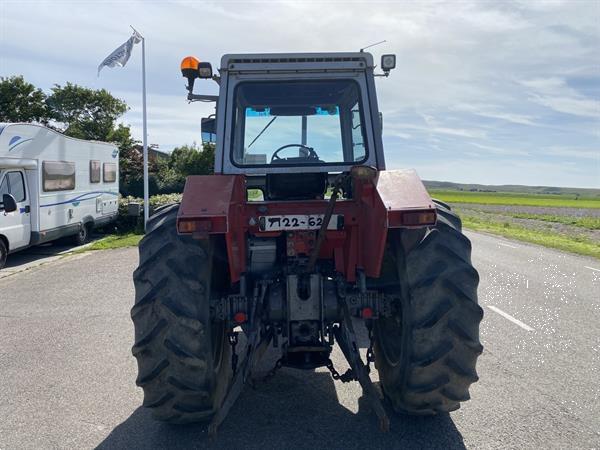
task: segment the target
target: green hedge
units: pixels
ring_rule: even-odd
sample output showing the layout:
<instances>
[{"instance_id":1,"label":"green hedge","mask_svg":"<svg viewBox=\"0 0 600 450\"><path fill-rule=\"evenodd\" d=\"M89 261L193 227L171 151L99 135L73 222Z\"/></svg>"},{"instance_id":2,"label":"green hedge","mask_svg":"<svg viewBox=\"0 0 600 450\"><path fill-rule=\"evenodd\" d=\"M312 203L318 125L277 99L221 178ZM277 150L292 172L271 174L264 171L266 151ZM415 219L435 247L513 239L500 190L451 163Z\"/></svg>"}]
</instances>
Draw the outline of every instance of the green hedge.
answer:
<instances>
[{"instance_id":1,"label":"green hedge","mask_svg":"<svg viewBox=\"0 0 600 450\"><path fill-rule=\"evenodd\" d=\"M120 234L133 232L143 234L143 199L131 196L126 196L119 199L118 217L116 221L106 227L105 231L110 232L116 232ZM149 197L150 210L150 214L161 206L181 202L182 194L162 194ZM137 203L141 205L140 212L140 216L137 217L128 215L128 205L132 203Z\"/></svg>"}]
</instances>

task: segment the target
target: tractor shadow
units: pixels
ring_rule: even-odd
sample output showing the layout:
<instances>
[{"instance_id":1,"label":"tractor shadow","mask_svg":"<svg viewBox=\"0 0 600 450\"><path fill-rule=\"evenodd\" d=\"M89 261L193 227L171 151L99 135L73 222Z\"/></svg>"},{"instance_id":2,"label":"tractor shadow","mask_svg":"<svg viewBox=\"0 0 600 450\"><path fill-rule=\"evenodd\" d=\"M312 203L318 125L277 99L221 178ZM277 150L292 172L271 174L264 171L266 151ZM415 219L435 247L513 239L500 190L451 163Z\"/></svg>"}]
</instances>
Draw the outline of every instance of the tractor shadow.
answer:
<instances>
[{"instance_id":1,"label":"tractor shadow","mask_svg":"<svg viewBox=\"0 0 600 450\"><path fill-rule=\"evenodd\" d=\"M463 438L449 415L426 417L403 416L395 414L386 406L391 422L391 430L388 434L379 431L376 418L357 382L342 384L333 380L328 371L303 371L282 367L273 378L265 382L258 381L254 387L247 386L221 426L217 436L213 441L208 438L206 425L173 426L155 421L144 407L136 409L129 418L114 428L97 449L120 449L143 448L147 449L210 448L220 449L243 448L247 449L318 448L417 448L464 449ZM257 373L265 373L272 367L279 354L271 350L264 358ZM347 368L340 363L342 357L338 353L333 359L340 372ZM366 332L359 334L361 348L367 348Z\"/></svg>"}]
</instances>

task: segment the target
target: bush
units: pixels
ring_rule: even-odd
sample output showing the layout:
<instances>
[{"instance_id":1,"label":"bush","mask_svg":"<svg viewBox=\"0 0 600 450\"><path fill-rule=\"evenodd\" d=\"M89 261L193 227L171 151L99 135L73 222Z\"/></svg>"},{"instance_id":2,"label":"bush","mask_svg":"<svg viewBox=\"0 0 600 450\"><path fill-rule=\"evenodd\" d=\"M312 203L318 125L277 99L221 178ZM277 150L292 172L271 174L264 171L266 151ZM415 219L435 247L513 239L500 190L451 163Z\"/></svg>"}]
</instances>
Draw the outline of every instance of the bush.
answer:
<instances>
[{"instance_id":1,"label":"bush","mask_svg":"<svg viewBox=\"0 0 600 450\"><path fill-rule=\"evenodd\" d=\"M143 198L130 196L120 197L119 201L118 216L116 221L108 226L106 230L111 232L115 231L120 234L135 232L133 233L143 234L144 230L143 223ZM163 194L149 197L150 211L150 215L157 209L168 204L177 203L181 201L182 194ZM136 203L141 206L139 216L129 216L129 204Z\"/></svg>"}]
</instances>

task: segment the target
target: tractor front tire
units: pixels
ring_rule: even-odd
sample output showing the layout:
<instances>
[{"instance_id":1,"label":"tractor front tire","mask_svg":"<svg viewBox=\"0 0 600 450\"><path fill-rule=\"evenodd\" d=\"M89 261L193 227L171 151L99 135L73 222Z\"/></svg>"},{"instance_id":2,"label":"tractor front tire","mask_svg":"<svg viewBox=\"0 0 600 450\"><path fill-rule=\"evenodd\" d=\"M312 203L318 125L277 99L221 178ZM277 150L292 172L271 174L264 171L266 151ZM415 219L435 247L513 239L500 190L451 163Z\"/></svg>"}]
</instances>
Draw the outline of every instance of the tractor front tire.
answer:
<instances>
[{"instance_id":1,"label":"tractor front tire","mask_svg":"<svg viewBox=\"0 0 600 450\"><path fill-rule=\"evenodd\" d=\"M390 232L382 269L386 292L395 294L399 300L394 307L394 316L378 320L375 324L375 358L384 394L397 412L418 415L429 415L454 411L460 407L460 403L469 399L469 386L478 380L476 361L483 349L479 339L479 325L484 312L477 302L478 273L471 264L471 243L461 232L461 220L444 205L437 203L438 223L425 232L406 230Z\"/></svg>"},{"instance_id":2,"label":"tractor front tire","mask_svg":"<svg viewBox=\"0 0 600 450\"><path fill-rule=\"evenodd\" d=\"M230 362L230 347L227 340L227 330L223 323L211 321L209 304L211 293L223 286L228 270L223 258L219 259L222 242L213 238L196 240L178 235L176 230L177 204L161 210L149 220L146 234L139 246L140 264L134 273L135 301L131 314L135 329L135 343L132 350L138 364L137 385L143 388L144 396L143 405L151 410L156 419L177 424L210 420L219 407L228 388L231 377Z\"/></svg>"}]
</instances>

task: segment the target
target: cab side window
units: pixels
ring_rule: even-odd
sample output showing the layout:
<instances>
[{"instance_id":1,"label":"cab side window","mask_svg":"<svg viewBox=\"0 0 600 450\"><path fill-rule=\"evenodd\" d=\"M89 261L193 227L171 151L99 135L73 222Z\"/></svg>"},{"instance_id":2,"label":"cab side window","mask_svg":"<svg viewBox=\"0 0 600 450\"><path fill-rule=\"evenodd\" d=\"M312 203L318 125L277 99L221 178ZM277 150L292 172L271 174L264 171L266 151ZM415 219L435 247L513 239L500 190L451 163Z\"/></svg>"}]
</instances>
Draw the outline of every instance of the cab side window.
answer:
<instances>
[{"instance_id":1,"label":"cab side window","mask_svg":"<svg viewBox=\"0 0 600 450\"><path fill-rule=\"evenodd\" d=\"M363 128L361 125L361 112L359 108L359 104L357 102L351 110L352 118L352 137L353 155L354 161L360 161L364 158L366 153L365 146L365 139L363 133Z\"/></svg>"},{"instance_id":2,"label":"cab side window","mask_svg":"<svg viewBox=\"0 0 600 450\"><path fill-rule=\"evenodd\" d=\"M7 177L9 184L10 195L11 193L15 199L17 203L22 202L26 200L26 196L23 175L21 172L8 172Z\"/></svg>"}]
</instances>

